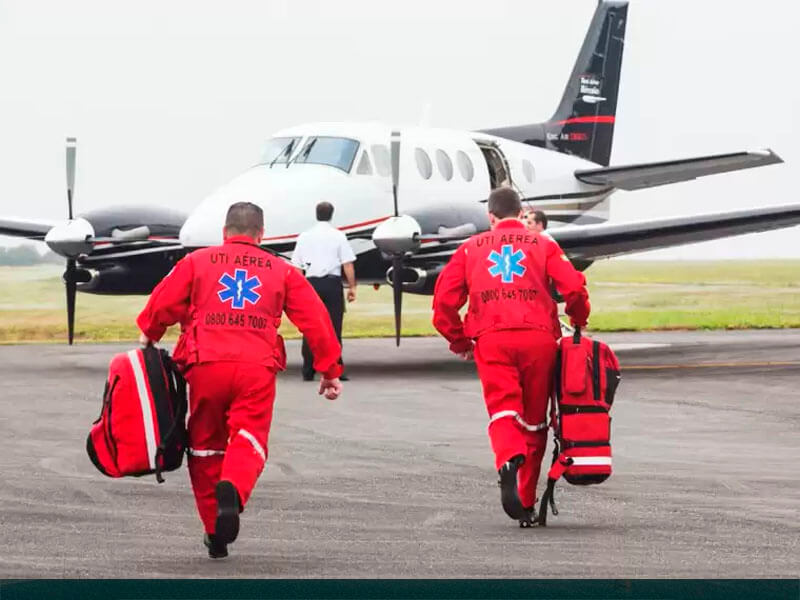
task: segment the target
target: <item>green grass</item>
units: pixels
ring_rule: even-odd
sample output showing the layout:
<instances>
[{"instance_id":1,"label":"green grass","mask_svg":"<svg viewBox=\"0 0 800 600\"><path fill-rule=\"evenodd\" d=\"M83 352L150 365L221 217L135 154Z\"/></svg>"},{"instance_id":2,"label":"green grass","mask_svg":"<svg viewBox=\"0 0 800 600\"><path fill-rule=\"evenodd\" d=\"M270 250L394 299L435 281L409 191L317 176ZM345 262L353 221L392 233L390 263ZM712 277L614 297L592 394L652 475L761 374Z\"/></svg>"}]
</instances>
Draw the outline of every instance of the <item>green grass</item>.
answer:
<instances>
[{"instance_id":1,"label":"green grass","mask_svg":"<svg viewBox=\"0 0 800 600\"><path fill-rule=\"evenodd\" d=\"M714 329L800 327L800 260L687 262L613 261L599 262L587 271L593 310L589 326L596 331L659 329ZM64 293L59 266L0 267L0 342L60 341L65 338L66 323ZM79 293L77 305L76 338L80 340L103 341L131 340L138 336L133 320L147 300L140 296L97 296ZM344 330L345 337L389 336L394 335L390 288L384 286L377 290L361 286L357 303L348 306ZM434 335L430 317L431 297L404 295L403 330L405 336ZM296 337L297 331L285 320L282 331L286 337Z\"/></svg>"}]
</instances>

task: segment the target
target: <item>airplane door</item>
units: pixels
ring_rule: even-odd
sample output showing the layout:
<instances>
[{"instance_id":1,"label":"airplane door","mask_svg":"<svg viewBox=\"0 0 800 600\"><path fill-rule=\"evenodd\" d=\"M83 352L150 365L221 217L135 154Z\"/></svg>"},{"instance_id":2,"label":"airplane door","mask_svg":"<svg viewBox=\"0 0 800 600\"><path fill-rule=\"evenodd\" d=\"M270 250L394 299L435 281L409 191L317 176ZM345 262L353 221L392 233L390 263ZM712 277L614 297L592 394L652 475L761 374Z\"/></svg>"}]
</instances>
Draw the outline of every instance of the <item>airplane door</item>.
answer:
<instances>
[{"instance_id":1,"label":"airplane door","mask_svg":"<svg viewBox=\"0 0 800 600\"><path fill-rule=\"evenodd\" d=\"M489 174L490 185L492 190L502 186L510 187L512 183L510 172L506 159L496 144L489 142L477 142L487 166Z\"/></svg>"}]
</instances>

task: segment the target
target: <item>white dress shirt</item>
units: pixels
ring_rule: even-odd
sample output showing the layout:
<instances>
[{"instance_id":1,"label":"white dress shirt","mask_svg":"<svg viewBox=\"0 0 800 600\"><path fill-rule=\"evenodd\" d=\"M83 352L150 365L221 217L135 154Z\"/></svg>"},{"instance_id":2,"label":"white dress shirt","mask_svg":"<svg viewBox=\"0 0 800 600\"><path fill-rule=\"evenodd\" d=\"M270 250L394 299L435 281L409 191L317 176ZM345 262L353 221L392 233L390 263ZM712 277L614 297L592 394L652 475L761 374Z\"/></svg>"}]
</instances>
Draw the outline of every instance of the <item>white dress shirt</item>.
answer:
<instances>
[{"instance_id":1,"label":"white dress shirt","mask_svg":"<svg viewBox=\"0 0 800 600\"><path fill-rule=\"evenodd\" d=\"M345 263L354 262L356 257L344 233L334 227L328 222L319 221L315 226L299 235L292 257L292 264L304 270L307 277L324 277L330 275L341 276L341 265Z\"/></svg>"}]
</instances>

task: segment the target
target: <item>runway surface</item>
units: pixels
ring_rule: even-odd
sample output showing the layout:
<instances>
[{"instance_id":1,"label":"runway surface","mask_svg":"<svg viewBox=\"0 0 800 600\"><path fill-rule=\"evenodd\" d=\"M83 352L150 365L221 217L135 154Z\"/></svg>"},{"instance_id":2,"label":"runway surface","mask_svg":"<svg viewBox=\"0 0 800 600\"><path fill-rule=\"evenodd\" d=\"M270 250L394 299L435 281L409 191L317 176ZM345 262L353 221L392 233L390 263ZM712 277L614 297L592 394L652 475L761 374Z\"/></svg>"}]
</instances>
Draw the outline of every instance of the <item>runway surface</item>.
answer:
<instances>
[{"instance_id":1,"label":"runway surface","mask_svg":"<svg viewBox=\"0 0 800 600\"><path fill-rule=\"evenodd\" d=\"M226 562L207 559L185 469L167 475L161 486L152 477L114 481L95 471L84 451L86 433L97 414L108 360L122 345L0 346L2 389L0 421L0 524L3 534L0 577L785 577L800 577L800 333L795 331L615 334L601 337L619 349L624 376L613 412L614 476L603 485L580 489L560 482L556 492L561 513L543 529L522 530L502 513L486 432L487 420L473 366L452 358L441 339L405 339L399 351L391 340L346 340L344 349L352 377L341 400L331 403L316 395L316 385L300 381L298 344L289 343L290 368L280 377L268 466L242 519L242 532Z\"/></svg>"}]
</instances>

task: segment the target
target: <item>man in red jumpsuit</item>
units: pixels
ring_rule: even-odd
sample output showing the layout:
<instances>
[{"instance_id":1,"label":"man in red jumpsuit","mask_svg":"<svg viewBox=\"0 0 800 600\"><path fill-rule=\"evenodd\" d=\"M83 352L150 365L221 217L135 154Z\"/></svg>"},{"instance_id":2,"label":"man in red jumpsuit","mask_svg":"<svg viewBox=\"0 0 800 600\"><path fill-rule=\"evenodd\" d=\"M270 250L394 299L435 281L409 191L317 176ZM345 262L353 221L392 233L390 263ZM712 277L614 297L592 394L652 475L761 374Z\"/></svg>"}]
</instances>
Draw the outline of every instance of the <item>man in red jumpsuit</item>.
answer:
<instances>
[{"instance_id":1,"label":"man in red jumpsuit","mask_svg":"<svg viewBox=\"0 0 800 600\"><path fill-rule=\"evenodd\" d=\"M488 432L500 478L501 500L505 512L523 526L529 526L535 518L536 487L547 440L547 407L557 346L553 323L553 302L547 281L552 280L566 301L566 311L574 325L585 327L590 310L584 275L576 271L553 238L527 230L521 219L522 213L519 196L511 188L498 188L491 193L488 205L491 230L474 236L459 247L437 280L433 302L435 327L450 343L450 350L466 359L475 358L489 417ZM463 323L458 311L468 300L469 304Z\"/></svg>"},{"instance_id":2,"label":"man in red jumpsuit","mask_svg":"<svg viewBox=\"0 0 800 600\"><path fill-rule=\"evenodd\" d=\"M266 461L275 390L276 372L286 366L282 338L277 334L283 311L302 332L313 350L315 370L323 374L319 392L332 401L341 393L339 356L342 352L328 314L315 291L297 269L259 247L263 234L263 213L257 205L241 202L231 206L226 216L223 245L198 250L184 257L156 287L137 321L145 344L158 341L170 325L181 322L182 334L176 349L177 359L183 366L189 386L189 472L198 510L206 532L204 541L212 558L227 557L227 545L237 539L240 514L247 502Z\"/></svg>"}]
</instances>

